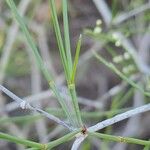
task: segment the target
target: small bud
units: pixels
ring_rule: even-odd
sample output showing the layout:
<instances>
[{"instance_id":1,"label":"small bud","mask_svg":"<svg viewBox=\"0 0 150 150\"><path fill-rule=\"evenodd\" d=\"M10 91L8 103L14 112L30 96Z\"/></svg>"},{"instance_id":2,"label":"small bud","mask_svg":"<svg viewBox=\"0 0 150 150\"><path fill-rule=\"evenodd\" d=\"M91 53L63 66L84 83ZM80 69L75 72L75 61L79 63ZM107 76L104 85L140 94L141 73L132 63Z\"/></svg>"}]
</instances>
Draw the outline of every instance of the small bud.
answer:
<instances>
[{"instance_id":1,"label":"small bud","mask_svg":"<svg viewBox=\"0 0 150 150\"><path fill-rule=\"evenodd\" d=\"M117 56L113 58L113 62L118 63L122 62L123 61L123 57L124 56L120 55L118 56Z\"/></svg>"},{"instance_id":2,"label":"small bud","mask_svg":"<svg viewBox=\"0 0 150 150\"><path fill-rule=\"evenodd\" d=\"M129 72L128 68L126 67L125 67L122 69L123 73L128 74Z\"/></svg>"},{"instance_id":3,"label":"small bud","mask_svg":"<svg viewBox=\"0 0 150 150\"><path fill-rule=\"evenodd\" d=\"M103 30L99 27L95 27L94 29L94 33L97 34L101 33L102 31Z\"/></svg>"},{"instance_id":4,"label":"small bud","mask_svg":"<svg viewBox=\"0 0 150 150\"><path fill-rule=\"evenodd\" d=\"M131 65L128 66L128 68L130 72L135 70L135 66L131 64Z\"/></svg>"},{"instance_id":5,"label":"small bud","mask_svg":"<svg viewBox=\"0 0 150 150\"><path fill-rule=\"evenodd\" d=\"M131 56L130 55L127 51L125 54L124 52L124 57L126 60L130 59Z\"/></svg>"},{"instance_id":6,"label":"small bud","mask_svg":"<svg viewBox=\"0 0 150 150\"><path fill-rule=\"evenodd\" d=\"M121 42L119 40L115 42L115 46L117 47L121 46Z\"/></svg>"},{"instance_id":7,"label":"small bud","mask_svg":"<svg viewBox=\"0 0 150 150\"><path fill-rule=\"evenodd\" d=\"M112 36L113 39L118 40L118 37L116 33L113 33Z\"/></svg>"},{"instance_id":8,"label":"small bud","mask_svg":"<svg viewBox=\"0 0 150 150\"><path fill-rule=\"evenodd\" d=\"M102 20L100 19L99 18L96 22L96 26L100 26L102 24Z\"/></svg>"},{"instance_id":9,"label":"small bud","mask_svg":"<svg viewBox=\"0 0 150 150\"><path fill-rule=\"evenodd\" d=\"M134 65L130 65L126 67L124 67L122 71L126 74L128 74L135 70L135 66Z\"/></svg>"}]
</instances>

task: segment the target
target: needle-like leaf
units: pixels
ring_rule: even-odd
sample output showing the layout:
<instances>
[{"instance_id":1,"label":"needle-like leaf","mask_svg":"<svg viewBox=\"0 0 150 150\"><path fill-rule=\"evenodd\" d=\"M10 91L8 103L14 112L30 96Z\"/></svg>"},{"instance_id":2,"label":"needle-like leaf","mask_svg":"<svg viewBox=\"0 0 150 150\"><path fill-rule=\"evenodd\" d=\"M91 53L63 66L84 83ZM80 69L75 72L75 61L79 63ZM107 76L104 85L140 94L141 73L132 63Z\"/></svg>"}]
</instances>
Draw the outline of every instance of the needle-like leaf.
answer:
<instances>
[{"instance_id":1,"label":"needle-like leaf","mask_svg":"<svg viewBox=\"0 0 150 150\"><path fill-rule=\"evenodd\" d=\"M82 39L82 35L81 34L77 43L76 51L75 56L73 67L71 78L71 83L75 84L74 83L75 77L77 68L77 64L78 64L79 57L81 46Z\"/></svg>"},{"instance_id":2,"label":"needle-like leaf","mask_svg":"<svg viewBox=\"0 0 150 150\"><path fill-rule=\"evenodd\" d=\"M72 61L71 50L70 41L69 30L68 15L68 4L67 0L63 0L63 19L64 33L65 47L66 54L68 66L69 77L72 75L70 74L72 71Z\"/></svg>"},{"instance_id":3,"label":"needle-like leaf","mask_svg":"<svg viewBox=\"0 0 150 150\"><path fill-rule=\"evenodd\" d=\"M65 113L67 117L70 121L71 124L72 122L72 120L66 104L64 101L64 100L60 95L59 90L57 90L55 83L54 83L52 75L50 74L43 62L41 56L40 56L37 48L32 37L31 36L23 20L19 14L16 7L14 2L12 1L14 0L8 0L6 1L7 3L11 9L14 15L22 30L27 40L30 47L31 47L32 51L33 52L37 63L39 67L43 73L50 86L57 98Z\"/></svg>"}]
</instances>

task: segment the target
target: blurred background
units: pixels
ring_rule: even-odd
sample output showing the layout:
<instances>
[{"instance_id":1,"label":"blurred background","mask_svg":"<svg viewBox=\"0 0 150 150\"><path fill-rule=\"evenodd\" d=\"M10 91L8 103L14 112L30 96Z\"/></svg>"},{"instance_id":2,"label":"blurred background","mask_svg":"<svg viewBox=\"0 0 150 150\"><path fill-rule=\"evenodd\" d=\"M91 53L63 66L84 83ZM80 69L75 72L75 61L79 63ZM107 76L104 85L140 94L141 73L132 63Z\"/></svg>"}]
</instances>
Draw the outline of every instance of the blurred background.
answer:
<instances>
[{"instance_id":1,"label":"blurred background","mask_svg":"<svg viewBox=\"0 0 150 150\"><path fill-rule=\"evenodd\" d=\"M134 1L130 0L69 0L69 18L71 42L72 52L74 57L76 43L80 34L83 34L83 38L80 58L76 78L78 99L83 113L83 120L88 127L102 120L106 119L131 108L140 106L150 102L148 97L146 97L140 92L122 80L108 68L94 57L92 52L95 51L102 55L108 62L112 62L125 76L132 79L142 88L146 91L150 91L150 0L138 0ZM64 117L59 105L49 89L46 81L43 77L36 64L35 60L24 36L17 23L13 18L10 10L4 0L0 0L0 83L12 91L17 95L22 98L29 101L34 105L50 112L63 119ZM23 17L34 39L45 64L52 73L63 95L66 95L65 83L63 69L60 58L56 40L51 21L51 15L48 2L47 0L14 0L20 13ZM63 128L51 122L40 115L26 110L21 110L16 103L4 94L0 94L0 131L19 137L28 139L44 143L59 138L67 132ZM150 137L150 113L148 112L123 121L101 131L108 134L131 137L148 140ZM141 150L144 148L136 145L108 142L90 137L81 145L81 150ZM0 149L11 150L23 150L25 147L0 140ZM63 32L62 17L62 5L61 0L56 0L57 12L59 20ZM72 142L70 142L55 148L60 150L65 149L70 149Z\"/></svg>"}]
</instances>

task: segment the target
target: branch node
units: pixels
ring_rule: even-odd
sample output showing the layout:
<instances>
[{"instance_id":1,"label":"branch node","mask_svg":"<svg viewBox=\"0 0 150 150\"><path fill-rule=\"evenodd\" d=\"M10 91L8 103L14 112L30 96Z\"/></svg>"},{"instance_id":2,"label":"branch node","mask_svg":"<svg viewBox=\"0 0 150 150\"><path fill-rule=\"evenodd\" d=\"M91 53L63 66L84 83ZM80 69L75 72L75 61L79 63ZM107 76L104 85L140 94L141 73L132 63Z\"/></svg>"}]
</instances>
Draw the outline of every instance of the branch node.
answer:
<instances>
[{"instance_id":1,"label":"branch node","mask_svg":"<svg viewBox=\"0 0 150 150\"><path fill-rule=\"evenodd\" d=\"M20 104L20 107L23 109L27 109L31 106L30 105L28 102L24 101L23 100Z\"/></svg>"}]
</instances>

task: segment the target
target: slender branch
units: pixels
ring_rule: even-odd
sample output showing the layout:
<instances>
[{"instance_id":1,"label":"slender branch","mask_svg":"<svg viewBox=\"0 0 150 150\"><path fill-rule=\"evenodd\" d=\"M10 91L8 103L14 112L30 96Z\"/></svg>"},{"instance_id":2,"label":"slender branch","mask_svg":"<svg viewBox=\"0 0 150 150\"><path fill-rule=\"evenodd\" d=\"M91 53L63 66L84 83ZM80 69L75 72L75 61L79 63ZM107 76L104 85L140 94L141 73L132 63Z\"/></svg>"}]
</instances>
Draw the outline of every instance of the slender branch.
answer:
<instances>
[{"instance_id":1,"label":"slender branch","mask_svg":"<svg viewBox=\"0 0 150 150\"><path fill-rule=\"evenodd\" d=\"M19 104L19 106L23 109L27 109L38 112L42 114L46 117L50 119L51 120L52 120L57 123L69 129L69 130L73 130L73 128L69 126L64 122L62 121L58 118L53 115L50 114L44 111L39 108L37 108L33 106L32 106L27 102L23 100L10 91L4 87L5 86L0 85L0 91L2 91L10 97Z\"/></svg>"},{"instance_id":2,"label":"slender branch","mask_svg":"<svg viewBox=\"0 0 150 150\"><path fill-rule=\"evenodd\" d=\"M143 113L147 111L150 111L150 103L145 105L144 105L140 107L138 107L134 109L128 111L124 113L117 115L112 118L108 119L98 123L97 124L93 126L88 128L89 133L90 132L97 131L106 127L114 124L115 123L119 122L123 120L138 114Z\"/></svg>"},{"instance_id":3,"label":"slender branch","mask_svg":"<svg viewBox=\"0 0 150 150\"><path fill-rule=\"evenodd\" d=\"M44 149L44 145L39 143L34 142L27 140L12 136L4 133L0 132L0 139L5 140L16 143L26 145L24 146L28 146L42 149L43 147Z\"/></svg>"},{"instance_id":4,"label":"slender branch","mask_svg":"<svg viewBox=\"0 0 150 150\"><path fill-rule=\"evenodd\" d=\"M0 132L0 139L6 140L16 143L25 145L31 147L40 149L44 150L49 149L51 149L57 146L70 140L74 138L76 134L80 132L81 130L79 129L77 130L72 132L58 139L53 141L46 144L42 144L38 143L23 139L21 139L17 137L16 137L6 134Z\"/></svg>"},{"instance_id":5,"label":"slender branch","mask_svg":"<svg viewBox=\"0 0 150 150\"><path fill-rule=\"evenodd\" d=\"M80 145L81 145L81 144L87 136L86 134L86 136L82 135L78 136L80 137L77 137L72 146L71 150L78 150Z\"/></svg>"},{"instance_id":6,"label":"slender branch","mask_svg":"<svg viewBox=\"0 0 150 150\"><path fill-rule=\"evenodd\" d=\"M48 148L51 149L57 146L58 145L59 145L72 139L76 136L75 135L81 131L80 129L77 130L72 132L56 140L49 143L48 144Z\"/></svg>"},{"instance_id":7,"label":"slender branch","mask_svg":"<svg viewBox=\"0 0 150 150\"><path fill-rule=\"evenodd\" d=\"M33 103L37 103L35 102L40 101L44 99L48 99L52 97L53 95L52 96L52 91L48 90L44 91L40 92L40 93L25 97L25 98L22 99L26 101L27 101L33 104ZM101 99L100 97L99 102L94 101L91 99L84 98L82 97L78 97L78 99L79 103L85 105L90 106L95 108L99 108L99 109L103 107L103 104L101 103ZM12 103L8 103L5 107L1 108L3 107L0 107L0 114L2 111L6 111L9 112L14 110L18 108L19 107L16 102L10 102ZM60 92L61 95L64 99L69 100L70 97L64 92L63 91L64 87L66 90L66 87L64 86L62 86ZM107 99L107 98L108 97L104 98ZM102 98L103 100L103 97Z\"/></svg>"},{"instance_id":8,"label":"slender branch","mask_svg":"<svg viewBox=\"0 0 150 150\"><path fill-rule=\"evenodd\" d=\"M114 17L113 24L116 25L117 25L121 23L134 16L140 13L149 9L150 7L150 3L146 3L148 4L145 4L128 12L123 13L119 14L115 19Z\"/></svg>"},{"instance_id":9,"label":"slender branch","mask_svg":"<svg viewBox=\"0 0 150 150\"><path fill-rule=\"evenodd\" d=\"M141 145L150 146L150 141L148 141L132 138L118 136L114 136L100 133L96 133L95 131L95 133L89 132L89 135L97 137L101 139L112 141L118 142L129 143Z\"/></svg>"},{"instance_id":10,"label":"slender branch","mask_svg":"<svg viewBox=\"0 0 150 150\"><path fill-rule=\"evenodd\" d=\"M83 125L83 123L81 117L81 113L79 108L79 104L78 104L76 92L75 86L76 85L72 84L68 86L70 93L72 101L74 107L74 111L77 119L77 125L78 127L82 127Z\"/></svg>"}]
</instances>

